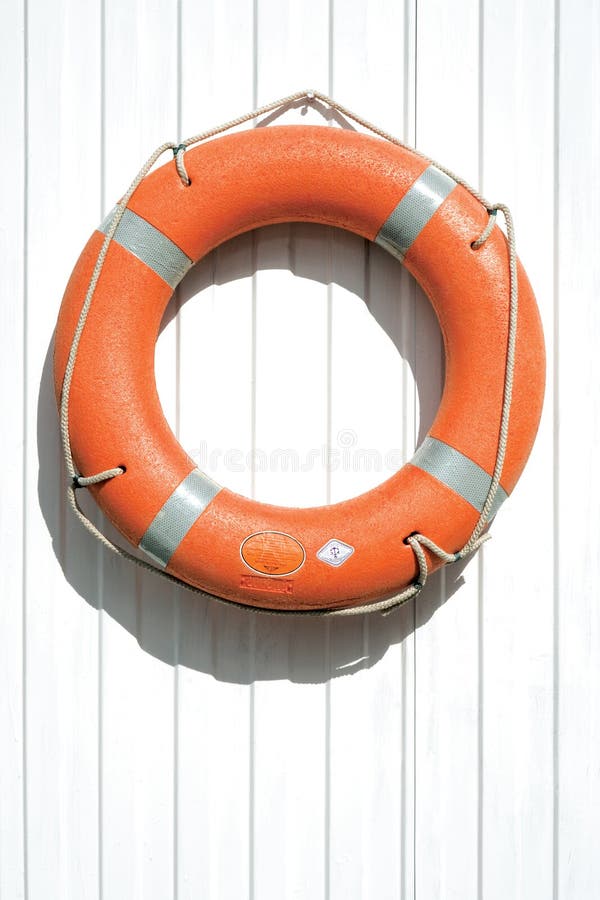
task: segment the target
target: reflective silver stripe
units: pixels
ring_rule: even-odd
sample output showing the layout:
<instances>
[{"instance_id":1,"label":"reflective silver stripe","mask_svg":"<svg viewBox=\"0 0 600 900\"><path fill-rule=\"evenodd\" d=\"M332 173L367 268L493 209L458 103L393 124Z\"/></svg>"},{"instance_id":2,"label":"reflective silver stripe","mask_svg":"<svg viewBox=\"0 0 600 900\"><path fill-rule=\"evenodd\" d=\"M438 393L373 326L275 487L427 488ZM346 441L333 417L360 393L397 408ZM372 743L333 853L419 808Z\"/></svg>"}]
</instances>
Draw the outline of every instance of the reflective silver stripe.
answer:
<instances>
[{"instance_id":1,"label":"reflective silver stripe","mask_svg":"<svg viewBox=\"0 0 600 900\"><path fill-rule=\"evenodd\" d=\"M428 435L409 462L415 466L427 472L465 499L480 513L483 508L493 478L477 464L454 448ZM494 516L508 495L499 485L489 518Z\"/></svg>"},{"instance_id":2,"label":"reflective silver stripe","mask_svg":"<svg viewBox=\"0 0 600 900\"><path fill-rule=\"evenodd\" d=\"M416 238L446 198L457 184L454 180L431 164L414 183L385 222L374 240L402 261Z\"/></svg>"},{"instance_id":3,"label":"reflective silver stripe","mask_svg":"<svg viewBox=\"0 0 600 900\"><path fill-rule=\"evenodd\" d=\"M163 567L167 565L171 557L185 536L211 501L222 488L198 469L194 469L181 483L166 501L149 526L142 538L139 545L142 550Z\"/></svg>"},{"instance_id":4,"label":"reflective silver stripe","mask_svg":"<svg viewBox=\"0 0 600 900\"><path fill-rule=\"evenodd\" d=\"M143 262L174 289L192 265L192 260L174 243L164 234L144 219L129 209L125 209L113 239ZM98 230L106 234L115 214L114 208L100 226Z\"/></svg>"}]
</instances>

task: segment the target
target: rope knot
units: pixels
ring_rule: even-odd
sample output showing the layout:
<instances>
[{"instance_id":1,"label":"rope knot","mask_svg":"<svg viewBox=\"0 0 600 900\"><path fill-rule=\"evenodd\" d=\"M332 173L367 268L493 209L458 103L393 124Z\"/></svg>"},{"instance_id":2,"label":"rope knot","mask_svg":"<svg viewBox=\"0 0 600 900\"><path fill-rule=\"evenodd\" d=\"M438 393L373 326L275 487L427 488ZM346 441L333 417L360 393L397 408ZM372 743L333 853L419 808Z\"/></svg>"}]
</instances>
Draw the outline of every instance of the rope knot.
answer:
<instances>
[{"instance_id":1,"label":"rope knot","mask_svg":"<svg viewBox=\"0 0 600 900\"><path fill-rule=\"evenodd\" d=\"M488 221L484 230L480 236L470 244L473 250L478 250L488 239L493 229L498 211L499 207L498 205L493 205L485 208L488 214Z\"/></svg>"},{"instance_id":2,"label":"rope knot","mask_svg":"<svg viewBox=\"0 0 600 900\"><path fill-rule=\"evenodd\" d=\"M180 143L180 144L172 148L178 174L184 186L190 186L191 181L184 163L184 154L187 148L187 143Z\"/></svg>"}]
</instances>

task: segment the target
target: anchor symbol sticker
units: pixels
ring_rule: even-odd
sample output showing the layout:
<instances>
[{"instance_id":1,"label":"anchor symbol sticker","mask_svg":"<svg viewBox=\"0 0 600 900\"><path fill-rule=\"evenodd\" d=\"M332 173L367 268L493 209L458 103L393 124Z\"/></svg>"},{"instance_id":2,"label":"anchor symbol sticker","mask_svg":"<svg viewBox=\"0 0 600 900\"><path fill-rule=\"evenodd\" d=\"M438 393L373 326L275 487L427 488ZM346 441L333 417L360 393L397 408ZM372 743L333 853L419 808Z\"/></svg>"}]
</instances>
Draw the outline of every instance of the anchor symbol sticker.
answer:
<instances>
[{"instance_id":1,"label":"anchor symbol sticker","mask_svg":"<svg viewBox=\"0 0 600 900\"><path fill-rule=\"evenodd\" d=\"M338 567L347 561L354 552L354 548L341 540L331 539L316 553L318 559L327 564L334 567Z\"/></svg>"}]
</instances>

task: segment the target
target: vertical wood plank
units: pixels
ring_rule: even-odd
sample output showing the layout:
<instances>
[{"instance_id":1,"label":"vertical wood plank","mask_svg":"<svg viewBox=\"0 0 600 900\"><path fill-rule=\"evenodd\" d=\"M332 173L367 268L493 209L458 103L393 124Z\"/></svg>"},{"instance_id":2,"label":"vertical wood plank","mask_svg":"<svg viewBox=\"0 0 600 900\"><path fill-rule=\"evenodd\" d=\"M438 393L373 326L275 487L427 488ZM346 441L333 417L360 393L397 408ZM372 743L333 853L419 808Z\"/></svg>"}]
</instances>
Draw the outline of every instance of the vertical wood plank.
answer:
<instances>
[{"instance_id":1,"label":"vertical wood plank","mask_svg":"<svg viewBox=\"0 0 600 900\"><path fill-rule=\"evenodd\" d=\"M183 592L179 604L177 766L177 880L180 898L251 897L251 761L252 657L254 620L252 615ZM252 489L250 462L253 430L253 276L254 256L252 235L243 235L221 246L197 265L180 287L180 441L199 466L219 482L249 497ZM183 2L181 25L181 135L191 135L254 107L254 3L230 1L210 4Z\"/></svg>"},{"instance_id":2,"label":"vertical wood plank","mask_svg":"<svg viewBox=\"0 0 600 900\"><path fill-rule=\"evenodd\" d=\"M263 617L256 622L255 641L254 739L253 885L254 897L292 898L298 896L325 898L325 795L326 751L325 630L323 622ZM327 437L327 290L323 282L324 261L321 246L310 226L294 225L264 229L256 239L255 391L254 448L274 463L265 471L256 471L254 488L257 498L287 505L308 505L326 501L326 478L317 467L308 472L284 472L277 451L292 448L302 457L312 448L322 446ZM329 59L329 11L326 4L312 0L306 3L286 5L269 0L258 0L256 30L256 98L258 105L306 86L327 84ZM293 110L288 121L310 121Z\"/></svg>"},{"instance_id":3,"label":"vertical wood plank","mask_svg":"<svg viewBox=\"0 0 600 900\"><path fill-rule=\"evenodd\" d=\"M455 568L436 574L417 600L415 749L416 759L415 875L418 895L469 900L478 896L478 773L479 759L478 732L479 707L478 680L479 661L478 628L479 581L477 560L472 560L461 573L465 582L454 597L454 581L461 575ZM466 0L450 5L434 0L422 0L418 3L416 133L418 148L458 172L463 177L476 184L479 174L479 4L474 0ZM433 313L424 303L417 306L417 379L424 384L420 410L430 415L439 403L443 377L441 339L437 338L438 351L432 355Z\"/></svg>"},{"instance_id":4,"label":"vertical wood plank","mask_svg":"<svg viewBox=\"0 0 600 900\"><path fill-rule=\"evenodd\" d=\"M4 476L0 509L0 534L5 562L0 570L0 754L0 898L23 898L25 891L25 839L23 742L24 690L23 616L24 578L24 521L23 498L24 459L23 455L25 370L24 347L26 313L25 283L23 259L25 229L26 150L27 145L25 93L26 87L25 43L25 14L22 6L14 5L5 11L0 39L0 54L12 78L0 80L0 105L3 111L0 121L0 146L18 148L0 169L0 192L7 210L11 211L10 222L0 229L0 257L3 261L5 298L0 306L0 333L2 337L2 351L0 355L0 380L5 387L0 404L3 426L0 432L0 455Z\"/></svg>"},{"instance_id":5,"label":"vertical wood plank","mask_svg":"<svg viewBox=\"0 0 600 900\"><path fill-rule=\"evenodd\" d=\"M600 10L596 4L581 2L570 4L558 3L558 154L556 226L557 307L555 369L557 388L557 432L555 468L557 490L555 564L557 619L557 731L555 753L558 780L555 858L555 897L565 900L597 894L600 888L600 866L596 837L600 828L600 772L598 748L600 744L600 615L597 585L600 578L597 448L600 444L600 421L596 412L600 371L595 345L600 325L597 300L600 277L596 204L600 189L597 161L600 151L600 131L597 117L588 114L600 104Z\"/></svg>"},{"instance_id":6,"label":"vertical wood plank","mask_svg":"<svg viewBox=\"0 0 600 900\"><path fill-rule=\"evenodd\" d=\"M102 886L104 897L170 898L175 890L175 783L174 760L175 736L175 689L173 668L176 652L175 590L160 580L117 559L105 558L103 572L102 678ZM150 152L163 141L176 136L178 63L177 2L161 0L141 10L136 2L108 3L105 10L104 112L105 132L105 198L108 209L120 196ZM172 419L176 414L176 333L172 331L163 335L157 349L156 363L164 409Z\"/></svg>"},{"instance_id":7,"label":"vertical wood plank","mask_svg":"<svg viewBox=\"0 0 600 900\"><path fill-rule=\"evenodd\" d=\"M330 898L378 896L397 898L414 895L413 855L414 783L413 637L414 604L409 604L389 617L371 616L331 621L330 754ZM332 503L358 494L390 477L413 450L415 400L414 361L414 284L396 260L353 235L337 231L332 234L330 404L329 446L338 464L330 476L329 498ZM333 5L332 94L373 122L410 141L412 137L415 20L413 4L375 3Z\"/></svg>"},{"instance_id":8,"label":"vertical wood plank","mask_svg":"<svg viewBox=\"0 0 600 900\"><path fill-rule=\"evenodd\" d=\"M51 372L51 340L57 306L81 243L81 235L93 226L99 211L97 183L92 176L99 156L98 106L99 74L98 3L59 2L51 7L33 0L28 5L28 155L27 242L26 437L25 513L26 517L26 638L27 896L32 900L50 895L87 898L97 896L98 869L97 696L97 622L94 608L83 601L66 577L72 566L73 549L64 515L62 463L58 445L57 420Z\"/></svg>"},{"instance_id":9,"label":"vertical wood plank","mask_svg":"<svg viewBox=\"0 0 600 900\"><path fill-rule=\"evenodd\" d=\"M481 890L484 898L553 896L553 871L549 863L553 850L553 608L554 573L551 566L527 568L516 548L526 532L527 553L533 559L545 556L553 544L553 386L550 379L546 392L545 413L532 457L519 484L492 527L493 538L482 555L481 664L482 733L481 738ZM518 250L535 290L544 322L548 358L552 359L554 272L547 260L553 244L554 186L556 175L552 150L554 133L554 11L549 5L506 3L501 9L491 2L483 8L482 83L484 97L482 131L483 191L495 199L501 197L511 206L517 225ZM501 70L494 62L507 46L511 48L510 65ZM535 509L536 526L530 535L526 523Z\"/></svg>"}]
</instances>

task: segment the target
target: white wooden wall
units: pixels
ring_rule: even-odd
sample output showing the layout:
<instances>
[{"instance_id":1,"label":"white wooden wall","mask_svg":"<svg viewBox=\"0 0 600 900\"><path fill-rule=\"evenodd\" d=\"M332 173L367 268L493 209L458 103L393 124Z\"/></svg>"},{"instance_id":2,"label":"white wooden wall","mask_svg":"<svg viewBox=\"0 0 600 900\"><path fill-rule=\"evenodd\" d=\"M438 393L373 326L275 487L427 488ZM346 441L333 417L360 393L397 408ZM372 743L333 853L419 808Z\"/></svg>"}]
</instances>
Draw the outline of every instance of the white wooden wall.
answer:
<instances>
[{"instance_id":1,"label":"white wooden wall","mask_svg":"<svg viewBox=\"0 0 600 900\"><path fill-rule=\"evenodd\" d=\"M2 4L0 377L2 381L0 549L0 900L354 900L596 900L600 895L600 584L599 377L600 4L593 0L99 0L7 0ZM102 551L66 511L50 371L52 332L65 282L88 235L156 144L200 130L284 94L309 86L323 90L448 165L515 211L519 249L539 299L547 339L548 385L541 432L525 475L493 527L494 540L467 564L436 575L419 599L389 616L330 621L271 618L214 605L143 574ZM157 347L157 374L165 411L187 449L218 479L241 492L281 503L308 505L352 496L390 475L385 456L406 459L433 418L443 375L439 333L428 303L395 261L351 235L313 225L267 228L218 249L187 278ZM274 461L276 449L294 448L301 462L322 446L336 451L338 466L330 474L319 462L288 473ZM318 113L297 107L278 121L327 123ZM268 464L254 474L238 459L254 449Z\"/></svg>"}]
</instances>

